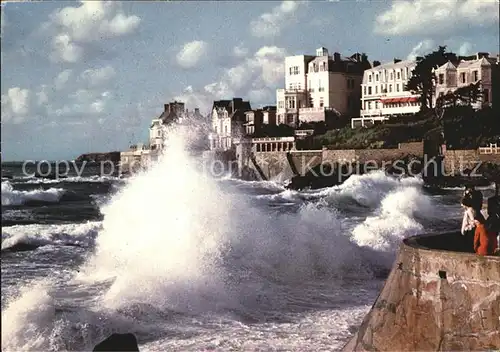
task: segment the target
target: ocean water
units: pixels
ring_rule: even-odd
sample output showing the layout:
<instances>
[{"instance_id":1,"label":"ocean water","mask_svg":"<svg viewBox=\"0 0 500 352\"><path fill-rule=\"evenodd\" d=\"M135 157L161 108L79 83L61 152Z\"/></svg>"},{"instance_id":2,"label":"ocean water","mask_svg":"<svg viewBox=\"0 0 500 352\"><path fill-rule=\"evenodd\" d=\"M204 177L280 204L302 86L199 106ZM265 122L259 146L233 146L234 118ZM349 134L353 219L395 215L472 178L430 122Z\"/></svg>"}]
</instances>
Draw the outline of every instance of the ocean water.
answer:
<instances>
[{"instance_id":1,"label":"ocean water","mask_svg":"<svg viewBox=\"0 0 500 352\"><path fill-rule=\"evenodd\" d=\"M2 351L46 351L89 350L112 332L132 332L137 336L141 351L259 350L316 351L338 351L354 333L376 298L403 238L423 232L458 229L460 225L459 189L429 193L418 178L396 179L379 172L352 177L340 186L311 191L293 192L274 182L245 182L227 178L214 178L201 171L196 161L185 152L186 140L180 132L167 139L165 156L151 170L127 179L98 176L98 169L90 169L82 176L56 180L23 176L19 165L2 165L2 170L16 177L2 180ZM33 248L27 251L9 251L19 244L32 244Z\"/></svg>"}]
</instances>

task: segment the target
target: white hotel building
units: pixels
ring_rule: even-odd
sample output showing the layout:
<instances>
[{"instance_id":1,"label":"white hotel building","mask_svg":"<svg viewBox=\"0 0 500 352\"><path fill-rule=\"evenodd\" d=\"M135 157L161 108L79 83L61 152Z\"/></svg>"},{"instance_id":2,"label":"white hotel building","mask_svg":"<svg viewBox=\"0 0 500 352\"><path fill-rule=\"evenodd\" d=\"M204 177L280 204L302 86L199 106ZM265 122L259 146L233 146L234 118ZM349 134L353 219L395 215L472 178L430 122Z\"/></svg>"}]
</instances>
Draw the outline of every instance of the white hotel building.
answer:
<instances>
[{"instance_id":1,"label":"white hotel building","mask_svg":"<svg viewBox=\"0 0 500 352\"><path fill-rule=\"evenodd\" d=\"M409 91L405 89L412 72L416 65L416 61L403 61L395 59L393 62L373 67L364 72L362 85L361 112L361 117L351 119L352 128L356 127L370 125L376 122L385 120L392 116L410 114L414 114L420 110L419 94L413 94Z\"/></svg>"},{"instance_id":2,"label":"white hotel building","mask_svg":"<svg viewBox=\"0 0 500 352\"><path fill-rule=\"evenodd\" d=\"M296 128L302 122L309 122L324 121L330 116L334 117L343 115L352 116L359 116L359 101L361 97L360 85L362 80L364 70L370 66L366 56L357 53L349 57L343 57L338 53L334 53L333 57L329 56L327 48L322 47L316 50L316 56L308 55L298 55L285 58L285 88L277 90L276 96L277 106L277 124L287 124Z\"/></svg>"},{"instance_id":3,"label":"white hotel building","mask_svg":"<svg viewBox=\"0 0 500 352\"><path fill-rule=\"evenodd\" d=\"M416 65L416 61L402 61L396 59L392 62L373 67L365 71L362 84L361 117L351 119L351 128L370 125L378 121L383 121L392 116L398 116L417 113L420 109L419 94L414 94L404 89ZM488 53L478 53L472 56L459 57L459 61L454 63L449 62L434 70L436 76L435 89L435 99L440 96L454 91L459 88L481 81L481 88L484 96L474 105L475 109L492 103L492 66L499 62L499 57L490 57Z\"/></svg>"}]
</instances>

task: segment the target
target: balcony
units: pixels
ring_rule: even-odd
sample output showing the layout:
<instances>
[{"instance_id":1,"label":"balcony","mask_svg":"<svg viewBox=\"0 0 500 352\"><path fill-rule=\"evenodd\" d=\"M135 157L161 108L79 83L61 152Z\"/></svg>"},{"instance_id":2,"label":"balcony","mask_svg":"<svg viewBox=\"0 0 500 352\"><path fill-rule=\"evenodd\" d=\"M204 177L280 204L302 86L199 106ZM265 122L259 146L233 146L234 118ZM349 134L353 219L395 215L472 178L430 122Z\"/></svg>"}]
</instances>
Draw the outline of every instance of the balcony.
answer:
<instances>
[{"instance_id":1,"label":"balcony","mask_svg":"<svg viewBox=\"0 0 500 352\"><path fill-rule=\"evenodd\" d=\"M493 144L489 143L491 144L487 147L480 147L478 148L479 154L500 154L500 149L497 144L498 143Z\"/></svg>"},{"instance_id":2,"label":"balcony","mask_svg":"<svg viewBox=\"0 0 500 352\"><path fill-rule=\"evenodd\" d=\"M306 90L304 89L277 89L277 94L305 94L306 92Z\"/></svg>"}]
</instances>

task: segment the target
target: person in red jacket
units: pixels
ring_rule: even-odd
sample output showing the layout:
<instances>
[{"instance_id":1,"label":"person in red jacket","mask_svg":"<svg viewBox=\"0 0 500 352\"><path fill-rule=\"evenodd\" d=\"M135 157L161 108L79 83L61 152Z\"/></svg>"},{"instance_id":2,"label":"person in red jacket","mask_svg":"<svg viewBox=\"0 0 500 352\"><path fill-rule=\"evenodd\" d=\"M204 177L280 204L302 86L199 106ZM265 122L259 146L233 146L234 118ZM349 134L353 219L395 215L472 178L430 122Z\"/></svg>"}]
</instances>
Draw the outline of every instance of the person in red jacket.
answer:
<instances>
[{"instance_id":1,"label":"person in red jacket","mask_svg":"<svg viewBox=\"0 0 500 352\"><path fill-rule=\"evenodd\" d=\"M479 255L493 255L495 251L497 245L496 241L496 237L497 233L489 230L486 226L486 221L484 217L483 217L481 213L475 215L475 222L476 226L474 236L474 252Z\"/></svg>"}]
</instances>

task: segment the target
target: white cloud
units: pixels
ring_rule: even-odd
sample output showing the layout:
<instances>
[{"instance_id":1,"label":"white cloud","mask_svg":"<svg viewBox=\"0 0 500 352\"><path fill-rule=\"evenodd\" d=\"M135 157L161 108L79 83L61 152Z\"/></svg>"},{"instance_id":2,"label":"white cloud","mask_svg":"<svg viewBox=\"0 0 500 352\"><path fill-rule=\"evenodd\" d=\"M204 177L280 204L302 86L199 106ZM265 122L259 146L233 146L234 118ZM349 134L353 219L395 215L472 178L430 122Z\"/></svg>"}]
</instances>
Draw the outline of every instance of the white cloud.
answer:
<instances>
[{"instance_id":1,"label":"white cloud","mask_svg":"<svg viewBox=\"0 0 500 352\"><path fill-rule=\"evenodd\" d=\"M417 35L448 34L461 29L468 30L472 27L476 27L489 26L499 22L498 0L438 0L434 1L422 0L409 1L405 0L394 0L390 9L377 16L375 23L375 32L380 34L397 35Z\"/></svg>"},{"instance_id":2,"label":"white cloud","mask_svg":"<svg viewBox=\"0 0 500 352\"><path fill-rule=\"evenodd\" d=\"M61 60L67 62L73 63L79 61L83 54L83 48L79 45L73 42L68 34L63 33L54 37L52 41L52 48L53 50L50 57L53 61L57 61Z\"/></svg>"},{"instance_id":3,"label":"white cloud","mask_svg":"<svg viewBox=\"0 0 500 352\"><path fill-rule=\"evenodd\" d=\"M248 49L242 45L238 45L233 48L233 55L237 58L241 58L246 56L247 54L248 56Z\"/></svg>"},{"instance_id":4,"label":"white cloud","mask_svg":"<svg viewBox=\"0 0 500 352\"><path fill-rule=\"evenodd\" d=\"M412 50L409 55L408 54L407 60L416 60L417 55L418 56L423 56L428 53L435 49L435 45L434 41L430 39L426 39L418 43Z\"/></svg>"},{"instance_id":5,"label":"white cloud","mask_svg":"<svg viewBox=\"0 0 500 352\"><path fill-rule=\"evenodd\" d=\"M83 80L87 81L91 86L97 86L107 82L114 77L116 73L114 69L111 65L108 65L103 67L94 69L88 69L82 72L80 76Z\"/></svg>"},{"instance_id":6,"label":"white cloud","mask_svg":"<svg viewBox=\"0 0 500 352\"><path fill-rule=\"evenodd\" d=\"M287 55L285 49L272 46L264 46L258 50L251 56L225 72L218 81L206 85L200 89L195 89L190 85L178 96L174 98L185 102L187 106L198 107L205 111L209 110L214 100L229 99L233 97L241 97L245 99L250 99L253 105L261 103L270 103L275 101L275 90L278 85L282 83L284 76L284 60Z\"/></svg>"},{"instance_id":7,"label":"white cloud","mask_svg":"<svg viewBox=\"0 0 500 352\"><path fill-rule=\"evenodd\" d=\"M296 11L301 5L305 3L304 1L283 1L281 4L273 8L271 12L260 15L258 19L251 21L250 26L251 34L256 37L273 37L279 35L286 26L292 24Z\"/></svg>"},{"instance_id":8,"label":"white cloud","mask_svg":"<svg viewBox=\"0 0 500 352\"><path fill-rule=\"evenodd\" d=\"M17 87L13 87L8 89L7 94L1 96L1 106L2 122L11 122L15 124L23 122L27 118L31 112L31 103L32 95L30 90Z\"/></svg>"},{"instance_id":9,"label":"white cloud","mask_svg":"<svg viewBox=\"0 0 500 352\"><path fill-rule=\"evenodd\" d=\"M69 6L55 11L49 16L49 21L43 24L41 30L53 33L52 52L51 59L56 61L75 62L79 61L84 53L84 44L90 42L121 36L134 32L138 27L140 23L140 18L134 15L130 16L125 15L122 10L120 2L106 1L85 1L76 7Z\"/></svg>"},{"instance_id":10,"label":"white cloud","mask_svg":"<svg viewBox=\"0 0 500 352\"><path fill-rule=\"evenodd\" d=\"M87 119L94 116L100 118L109 106L109 102L112 100L112 96L109 91L104 91L84 89L77 89L77 90L68 94L68 99L64 101L54 101L53 103L46 106L46 114L49 116L55 116L66 119L66 121L70 121L73 118L81 119L85 115ZM93 121L97 121L95 120L88 120L88 122Z\"/></svg>"},{"instance_id":11,"label":"white cloud","mask_svg":"<svg viewBox=\"0 0 500 352\"><path fill-rule=\"evenodd\" d=\"M63 71L55 78L54 83L54 85L55 89L59 90L63 88L69 80L72 74L72 70L71 69L67 69Z\"/></svg>"},{"instance_id":12,"label":"white cloud","mask_svg":"<svg viewBox=\"0 0 500 352\"><path fill-rule=\"evenodd\" d=\"M208 44L203 41L195 40L197 41L192 41L184 44L183 48L179 52L176 57L178 65L184 68L193 68L207 55L208 51Z\"/></svg>"},{"instance_id":13,"label":"white cloud","mask_svg":"<svg viewBox=\"0 0 500 352\"><path fill-rule=\"evenodd\" d=\"M472 44L468 42L463 42L465 43L462 43L458 50L458 55L463 56L467 56L472 54L473 50L473 44Z\"/></svg>"}]
</instances>

